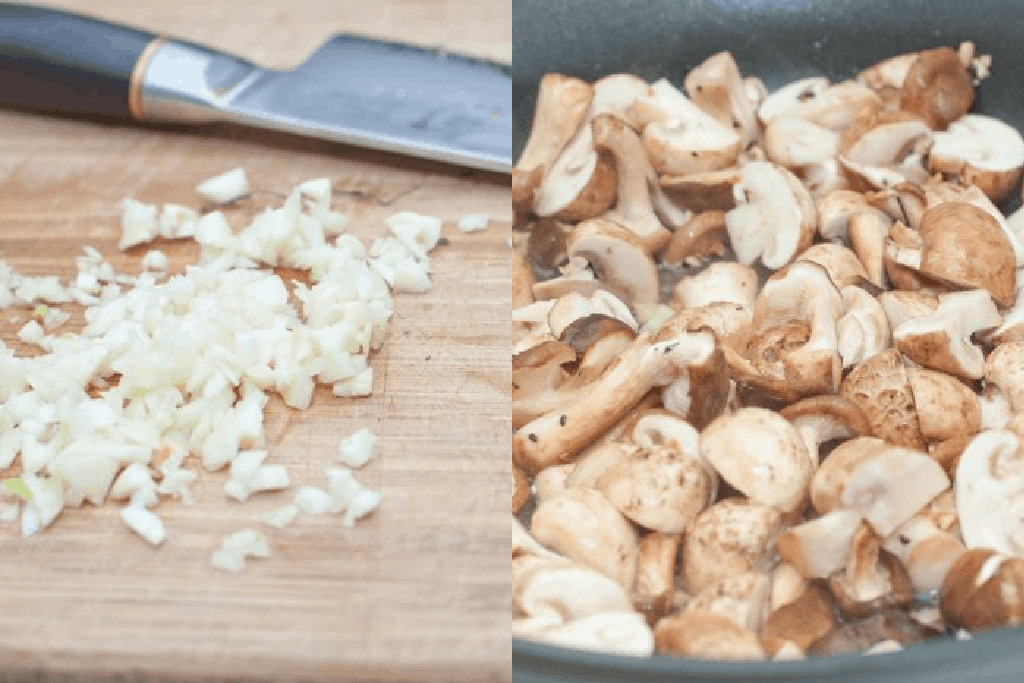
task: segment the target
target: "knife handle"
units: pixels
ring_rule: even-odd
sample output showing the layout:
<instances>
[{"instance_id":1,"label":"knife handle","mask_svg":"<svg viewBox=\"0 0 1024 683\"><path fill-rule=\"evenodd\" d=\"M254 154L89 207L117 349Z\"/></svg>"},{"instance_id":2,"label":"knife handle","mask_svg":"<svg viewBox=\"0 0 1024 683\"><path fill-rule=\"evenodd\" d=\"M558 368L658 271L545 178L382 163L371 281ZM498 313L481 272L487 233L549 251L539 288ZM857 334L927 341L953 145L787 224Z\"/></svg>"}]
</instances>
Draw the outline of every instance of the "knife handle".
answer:
<instances>
[{"instance_id":1,"label":"knife handle","mask_svg":"<svg viewBox=\"0 0 1024 683\"><path fill-rule=\"evenodd\" d=\"M151 33L63 11L35 6L0 2L0 104L61 113L133 116L131 96L133 77L144 53L156 38Z\"/></svg>"}]
</instances>

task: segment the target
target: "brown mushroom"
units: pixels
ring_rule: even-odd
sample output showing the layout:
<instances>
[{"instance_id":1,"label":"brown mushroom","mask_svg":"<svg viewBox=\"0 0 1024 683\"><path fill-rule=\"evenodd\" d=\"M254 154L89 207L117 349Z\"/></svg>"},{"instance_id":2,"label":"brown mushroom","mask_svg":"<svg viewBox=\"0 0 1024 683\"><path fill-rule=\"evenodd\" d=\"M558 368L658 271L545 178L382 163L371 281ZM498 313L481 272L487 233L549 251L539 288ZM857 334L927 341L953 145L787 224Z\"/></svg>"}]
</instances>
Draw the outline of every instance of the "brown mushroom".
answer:
<instances>
[{"instance_id":1,"label":"brown mushroom","mask_svg":"<svg viewBox=\"0 0 1024 683\"><path fill-rule=\"evenodd\" d=\"M824 637L812 644L808 652L815 655L828 656L861 652L882 641L893 640L903 645L915 644L940 633L924 626L910 616L907 612L894 610L880 613L862 619L846 622Z\"/></svg>"},{"instance_id":2,"label":"brown mushroom","mask_svg":"<svg viewBox=\"0 0 1024 683\"><path fill-rule=\"evenodd\" d=\"M638 548L637 566L633 598L639 609L649 615L661 615L669 609L675 590L675 576L680 536L656 532L652 532L641 538Z\"/></svg>"},{"instance_id":3,"label":"brown mushroom","mask_svg":"<svg viewBox=\"0 0 1024 683\"><path fill-rule=\"evenodd\" d=\"M763 627L761 641L768 654L775 655L787 643L793 643L805 653L813 643L827 636L836 626L832 602L827 592L818 586L810 585L796 599L774 610L768 617Z\"/></svg>"},{"instance_id":4,"label":"brown mushroom","mask_svg":"<svg viewBox=\"0 0 1024 683\"><path fill-rule=\"evenodd\" d=\"M832 85L826 77L810 77L787 84L766 97L758 109L758 118L766 125L774 118L782 115L797 116L833 130L844 130L866 109L876 110L882 107L882 100L867 87L854 81L846 81Z\"/></svg>"},{"instance_id":5,"label":"brown mushroom","mask_svg":"<svg viewBox=\"0 0 1024 683\"><path fill-rule=\"evenodd\" d=\"M759 572L747 572L723 578L706 588L691 599L686 606L686 611L695 611L726 616L738 625L755 633L760 630L770 608L771 581L766 574Z\"/></svg>"},{"instance_id":6,"label":"brown mushroom","mask_svg":"<svg viewBox=\"0 0 1024 683\"><path fill-rule=\"evenodd\" d=\"M671 239L665 248L658 253L660 263L667 266L700 265L705 259L715 256L721 256L725 250L725 244L728 237L724 213L720 211L708 211L697 214L674 232Z\"/></svg>"},{"instance_id":7,"label":"brown mushroom","mask_svg":"<svg viewBox=\"0 0 1024 683\"><path fill-rule=\"evenodd\" d=\"M657 302L659 290L656 266L648 254L641 240L630 231L607 219L597 218L578 224L567 240L567 251L570 257L581 257L587 260L596 272L602 287L617 296L635 311L637 305Z\"/></svg>"},{"instance_id":8,"label":"brown mushroom","mask_svg":"<svg viewBox=\"0 0 1024 683\"><path fill-rule=\"evenodd\" d=\"M735 499L724 499L710 506L697 516L683 540L682 563L682 576L685 586L692 594L696 594L724 578L740 573L765 570L772 559L770 544L781 527L781 514L773 508Z\"/></svg>"},{"instance_id":9,"label":"brown mushroom","mask_svg":"<svg viewBox=\"0 0 1024 683\"><path fill-rule=\"evenodd\" d=\"M513 466L514 489L512 499L512 512L515 516L524 508L528 501L531 494L529 481L525 474L520 468Z\"/></svg>"},{"instance_id":10,"label":"brown mushroom","mask_svg":"<svg viewBox=\"0 0 1024 683\"><path fill-rule=\"evenodd\" d=\"M871 425L873 434L892 444L914 448L923 448L925 444L908 377L899 352L893 348L873 356L856 367L842 382L840 394L850 400L862 410Z\"/></svg>"},{"instance_id":11,"label":"brown mushroom","mask_svg":"<svg viewBox=\"0 0 1024 683\"><path fill-rule=\"evenodd\" d=\"M720 52L709 57L696 67L690 70L684 80L684 86L695 104L711 115L722 125L739 132L743 147L756 140L759 134L758 124L755 112L755 104L749 95L748 84L744 80L731 53L727 52Z\"/></svg>"},{"instance_id":12,"label":"brown mushroom","mask_svg":"<svg viewBox=\"0 0 1024 683\"><path fill-rule=\"evenodd\" d=\"M843 314L836 324L838 347L844 368L853 367L889 347L891 340L891 331L888 319L880 303L863 288L852 285L842 286Z\"/></svg>"},{"instance_id":13,"label":"brown mushroom","mask_svg":"<svg viewBox=\"0 0 1024 683\"><path fill-rule=\"evenodd\" d=\"M944 619L952 626L977 632L1004 627L1014 627L1024 622L1024 560L1018 557L1007 556L990 549L979 548L968 550L956 560L945 575L940 591L940 605Z\"/></svg>"},{"instance_id":14,"label":"brown mushroom","mask_svg":"<svg viewBox=\"0 0 1024 683\"><path fill-rule=\"evenodd\" d=\"M936 443L973 436L981 429L981 408L977 396L959 380L947 374L926 369L909 367L907 373L922 433L927 443Z\"/></svg>"},{"instance_id":15,"label":"brown mushroom","mask_svg":"<svg viewBox=\"0 0 1024 683\"><path fill-rule=\"evenodd\" d=\"M530 134L516 165L514 175L522 178L539 169L541 177L546 174L561 152L583 124L594 94L593 87L580 79L558 74L544 74L538 86L538 94ZM536 187L534 182L525 180L525 185Z\"/></svg>"},{"instance_id":16,"label":"brown mushroom","mask_svg":"<svg viewBox=\"0 0 1024 683\"><path fill-rule=\"evenodd\" d=\"M901 90L900 109L920 115L932 129L942 130L968 112L974 100L974 87L969 73L960 61L956 51L946 46L934 49L921 51L908 69Z\"/></svg>"},{"instance_id":17,"label":"brown mushroom","mask_svg":"<svg viewBox=\"0 0 1024 683\"><path fill-rule=\"evenodd\" d=\"M666 194L681 205L697 213L709 211L730 211L737 203L732 188L742 180L742 170L737 167L722 170L676 175L665 174L660 177L660 184Z\"/></svg>"},{"instance_id":18,"label":"brown mushroom","mask_svg":"<svg viewBox=\"0 0 1024 683\"><path fill-rule=\"evenodd\" d=\"M882 541L868 526L861 526L853 536L850 553L845 571L834 574L829 579L829 586L843 614L849 618L861 618L890 609L906 609L913 603L910 580L904 567L894 555L882 549Z\"/></svg>"},{"instance_id":19,"label":"brown mushroom","mask_svg":"<svg viewBox=\"0 0 1024 683\"><path fill-rule=\"evenodd\" d=\"M736 660L760 660L766 657L755 633L743 628L726 616L687 609L680 615L661 619L655 627L655 650L660 653L694 658Z\"/></svg>"},{"instance_id":20,"label":"brown mushroom","mask_svg":"<svg viewBox=\"0 0 1024 683\"><path fill-rule=\"evenodd\" d=\"M886 239L889 233L891 221L879 212L870 210L859 210L850 215L847 226L851 247L864 267L869 281L874 285L881 288L886 287Z\"/></svg>"},{"instance_id":21,"label":"brown mushroom","mask_svg":"<svg viewBox=\"0 0 1024 683\"><path fill-rule=\"evenodd\" d=\"M899 526L885 542L885 548L895 556L905 566L914 590L918 592L927 592L939 589L944 577L951 566L965 551L964 544L955 535L939 529L931 519L926 516L920 515Z\"/></svg>"},{"instance_id":22,"label":"brown mushroom","mask_svg":"<svg viewBox=\"0 0 1024 683\"><path fill-rule=\"evenodd\" d=\"M817 518L791 527L778 536L777 545L780 556L807 579L824 579L846 566L850 553L851 544L854 536L863 525L860 513L854 510L835 509Z\"/></svg>"},{"instance_id":23,"label":"brown mushroom","mask_svg":"<svg viewBox=\"0 0 1024 683\"><path fill-rule=\"evenodd\" d=\"M962 184L978 186L993 202L1000 203L1020 190L1022 173L1024 169L1024 139L1015 128L995 118L979 114L968 114L949 124L948 131L937 133L929 153L929 166L932 171L957 176Z\"/></svg>"},{"instance_id":24,"label":"brown mushroom","mask_svg":"<svg viewBox=\"0 0 1024 683\"><path fill-rule=\"evenodd\" d=\"M722 261L711 264L699 273L680 279L674 290L674 301L681 310L698 308L716 303L729 303L738 305L747 311L753 311L758 289L757 273L750 267L739 263Z\"/></svg>"},{"instance_id":25,"label":"brown mushroom","mask_svg":"<svg viewBox=\"0 0 1024 683\"><path fill-rule=\"evenodd\" d=\"M535 191L533 210L539 217L550 217L572 223L602 214L610 208L616 201L619 178L610 156L595 149L593 134L589 125L583 125L575 136L565 147L546 173Z\"/></svg>"}]
</instances>

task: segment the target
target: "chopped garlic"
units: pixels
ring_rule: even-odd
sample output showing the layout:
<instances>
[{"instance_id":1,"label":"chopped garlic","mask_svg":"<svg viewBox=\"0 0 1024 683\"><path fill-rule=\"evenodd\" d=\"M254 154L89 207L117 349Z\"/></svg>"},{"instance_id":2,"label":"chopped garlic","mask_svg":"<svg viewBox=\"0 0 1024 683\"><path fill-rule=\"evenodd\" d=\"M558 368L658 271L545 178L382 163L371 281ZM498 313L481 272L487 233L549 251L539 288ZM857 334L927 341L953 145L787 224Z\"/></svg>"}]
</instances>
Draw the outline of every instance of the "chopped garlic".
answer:
<instances>
[{"instance_id":1,"label":"chopped garlic","mask_svg":"<svg viewBox=\"0 0 1024 683\"><path fill-rule=\"evenodd\" d=\"M231 463L229 479L224 486L224 490L227 495L241 502L247 500L253 493L287 488L290 484L287 471L283 465L261 465L267 455L267 451L240 451Z\"/></svg>"},{"instance_id":2,"label":"chopped garlic","mask_svg":"<svg viewBox=\"0 0 1024 683\"><path fill-rule=\"evenodd\" d=\"M243 168L237 168L206 180L200 183L196 188L197 193L211 201L219 203L230 203L250 194L251 190L246 173Z\"/></svg>"},{"instance_id":3,"label":"chopped garlic","mask_svg":"<svg viewBox=\"0 0 1024 683\"><path fill-rule=\"evenodd\" d=\"M342 462L350 467L359 468L365 465L373 455L375 440L373 433L366 427L341 440L339 447L339 455Z\"/></svg>"},{"instance_id":4,"label":"chopped garlic","mask_svg":"<svg viewBox=\"0 0 1024 683\"><path fill-rule=\"evenodd\" d=\"M162 251L156 250L150 250L145 255L142 261L142 268L146 271L155 271L164 272L168 270L169 266L169 259Z\"/></svg>"},{"instance_id":5,"label":"chopped garlic","mask_svg":"<svg viewBox=\"0 0 1024 683\"><path fill-rule=\"evenodd\" d=\"M56 328L64 324L71 318L71 314L63 311L58 308L49 307L47 310L42 319L43 325L47 330Z\"/></svg>"},{"instance_id":6,"label":"chopped garlic","mask_svg":"<svg viewBox=\"0 0 1024 683\"><path fill-rule=\"evenodd\" d=\"M35 344L39 344L44 335L44 328L35 320L31 320L18 331L18 338L25 343Z\"/></svg>"},{"instance_id":7,"label":"chopped garlic","mask_svg":"<svg viewBox=\"0 0 1024 683\"><path fill-rule=\"evenodd\" d=\"M231 572L239 572L244 568L247 557L267 558L271 556L271 550L266 535L259 530L247 528L231 534L223 539L220 546L211 556L210 564L216 568Z\"/></svg>"},{"instance_id":8,"label":"chopped garlic","mask_svg":"<svg viewBox=\"0 0 1024 683\"><path fill-rule=\"evenodd\" d=\"M406 211L397 213L385 219L385 223L398 240L413 254L420 258L425 258L430 250L436 247L441 233L442 219Z\"/></svg>"},{"instance_id":9,"label":"chopped garlic","mask_svg":"<svg viewBox=\"0 0 1024 683\"><path fill-rule=\"evenodd\" d=\"M159 236L169 239L175 239L192 237L195 233L195 225L199 218L199 213L190 207L173 204L164 204L159 220Z\"/></svg>"},{"instance_id":10,"label":"chopped garlic","mask_svg":"<svg viewBox=\"0 0 1024 683\"><path fill-rule=\"evenodd\" d=\"M294 504L290 504L265 513L261 518L264 524L277 528L283 528L292 523L300 509Z\"/></svg>"},{"instance_id":11,"label":"chopped garlic","mask_svg":"<svg viewBox=\"0 0 1024 683\"><path fill-rule=\"evenodd\" d=\"M150 545L157 546L163 543L166 537L165 527L158 515L142 507L128 506L121 509L121 516L127 526L147 541Z\"/></svg>"},{"instance_id":12,"label":"chopped garlic","mask_svg":"<svg viewBox=\"0 0 1024 683\"><path fill-rule=\"evenodd\" d=\"M336 511L335 501L330 494L322 489L311 486L304 486L299 489L295 497L295 505L308 514L318 515Z\"/></svg>"},{"instance_id":13,"label":"chopped garlic","mask_svg":"<svg viewBox=\"0 0 1024 683\"><path fill-rule=\"evenodd\" d=\"M488 227L490 217L490 213L476 213L474 214L467 214L461 217L457 222L457 228L462 232L467 233L484 230Z\"/></svg>"},{"instance_id":14,"label":"chopped garlic","mask_svg":"<svg viewBox=\"0 0 1024 683\"><path fill-rule=\"evenodd\" d=\"M153 205L142 203L127 197L122 203L122 211L121 224L122 234L118 244L118 249L124 251L134 246L151 241L157 237L159 233L157 217L157 208Z\"/></svg>"}]
</instances>

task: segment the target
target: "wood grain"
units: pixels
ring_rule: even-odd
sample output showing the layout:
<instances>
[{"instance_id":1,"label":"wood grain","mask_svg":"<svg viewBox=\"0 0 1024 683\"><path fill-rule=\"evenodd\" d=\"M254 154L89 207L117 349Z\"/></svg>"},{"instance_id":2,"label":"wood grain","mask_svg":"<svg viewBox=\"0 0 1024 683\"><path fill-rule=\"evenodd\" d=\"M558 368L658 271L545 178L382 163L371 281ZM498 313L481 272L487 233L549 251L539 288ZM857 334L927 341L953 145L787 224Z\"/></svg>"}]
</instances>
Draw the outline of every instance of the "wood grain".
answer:
<instances>
[{"instance_id":1,"label":"wood grain","mask_svg":"<svg viewBox=\"0 0 1024 683\"><path fill-rule=\"evenodd\" d=\"M267 418L271 461L287 464L295 488L303 484L323 485L339 439L364 425L378 434L379 455L359 477L385 493L380 512L348 530L334 517L301 516L290 528L269 534L275 555L234 577L208 568L209 555L224 534L258 523L259 515L288 501L292 494L260 494L245 504L232 504L222 493L224 474L202 474L193 506L167 501L160 506L169 540L156 550L127 532L114 507L68 509L47 532L23 541L14 525L0 525L0 678L22 675L33 680L100 680L116 675L128 680L507 680L510 676L508 528L510 403L510 279L507 242L511 217L508 179L324 143L224 126L192 129L130 126L0 112L0 256L26 274L70 274L82 245L93 244L119 269L137 273L144 248L117 253L118 205L123 197L198 205L194 184L216 172L243 165L259 190L284 192L301 180L327 175L340 190L335 207L351 214L353 232L365 238L383 234L382 218L401 209L454 218L468 212L489 212L497 219L486 232L465 235L445 225L449 244L433 252L434 288L424 295L398 295L389 341L374 359L375 391L368 399L342 400L320 390L308 412L288 411L275 398ZM376 0L372 3L331 0L180 2L108 0L97 14L229 49L275 67L295 63L333 31L344 30L429 43L500 59L511 59L511 7L500 0ZM0 336L18 347L15 337L29 310L0 310ZM195 245L158 243L178 269L196 255ZM239 226L274 194L257 194L228 215ZM59 6L90 11L90 0L63 0Z\"/></svg>"}]
</instances>

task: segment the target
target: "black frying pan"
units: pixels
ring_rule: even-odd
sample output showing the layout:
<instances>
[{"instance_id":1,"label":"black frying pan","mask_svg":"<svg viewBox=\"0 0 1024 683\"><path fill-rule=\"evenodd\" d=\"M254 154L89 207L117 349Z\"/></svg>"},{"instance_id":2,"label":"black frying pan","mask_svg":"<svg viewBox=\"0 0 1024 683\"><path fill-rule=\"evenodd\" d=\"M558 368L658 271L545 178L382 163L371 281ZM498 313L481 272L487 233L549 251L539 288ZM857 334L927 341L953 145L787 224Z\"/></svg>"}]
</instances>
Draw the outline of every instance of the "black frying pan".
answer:
<instances>
[{"instance_id":1,"label":"black frying pan","mask_svg":"<svg viewBox=\"0 0 1024 683\"><path fill-rule=\"evenodd\" d=\"M592 79L615 72L630 72L651 80L665 76L678 85L687 71L715 52L730 49L744 74L761 76L770 90L801 77L824 74L835 80L850 77L873 62L898 53L974 40L980 52L994 56L993 74L979 89L975 109L1024 129L1024 1L1009 0L515 0L513 84L516 155L522 149L528 132L538 81L544 72L554 71ZM753 664L706 662L661 657L634 659L573 651L519 641L512 643L515 679L524 683L547 681L655 682L668 680L882 682L1021 681L1024 677L1024 631L1014 629L983 634L966 643L944 638L914 646L900 653L870 657L850 655L791 663Z\"/></svg>"}]
</instances>

